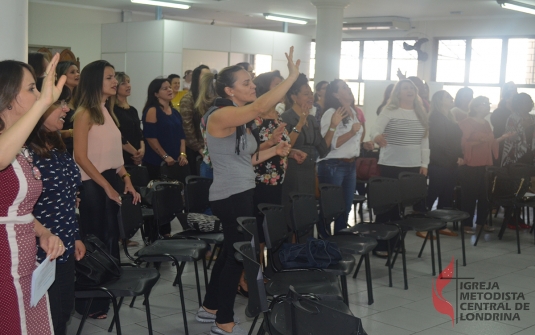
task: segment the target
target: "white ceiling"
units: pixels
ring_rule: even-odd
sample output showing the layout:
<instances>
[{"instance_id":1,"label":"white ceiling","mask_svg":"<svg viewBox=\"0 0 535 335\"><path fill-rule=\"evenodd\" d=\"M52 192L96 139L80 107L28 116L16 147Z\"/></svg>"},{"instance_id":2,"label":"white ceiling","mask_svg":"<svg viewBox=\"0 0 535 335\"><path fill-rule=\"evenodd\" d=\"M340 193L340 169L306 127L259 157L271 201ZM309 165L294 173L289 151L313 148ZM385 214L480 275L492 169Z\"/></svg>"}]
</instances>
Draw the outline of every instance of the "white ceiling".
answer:
<instances>
[{"instance_id":1,"label":"white ceiling","mask_svg":"<svg viewBox=\"0 0 535 335\"><path fill-rule=\"evenodd\" d=\"M163 8L164 17L174 18L192 21L204 21L208 23L214 20L216 24L230 24L238 26L258 27L280 26L280 23L270 23L263 18L262 13L270 13L301 17L312 20L316 19L316 7L308 0L181 0L179 2L190 3L192 7L188 10ZM457 18L463 17L514 16L529 16L528 14L518 13L505 9L501 9L495 0L350 0L350 5L345 9L344 17L402 16L415 20ZM155 13L155 6L133 4L128 0L34 0L43 3L50 2L99 7L140 12ZM535 0L519 0L525 3L535 5ZM461 12L461 14L454 14L450 12Z\"/></svg>"}]
</instances>

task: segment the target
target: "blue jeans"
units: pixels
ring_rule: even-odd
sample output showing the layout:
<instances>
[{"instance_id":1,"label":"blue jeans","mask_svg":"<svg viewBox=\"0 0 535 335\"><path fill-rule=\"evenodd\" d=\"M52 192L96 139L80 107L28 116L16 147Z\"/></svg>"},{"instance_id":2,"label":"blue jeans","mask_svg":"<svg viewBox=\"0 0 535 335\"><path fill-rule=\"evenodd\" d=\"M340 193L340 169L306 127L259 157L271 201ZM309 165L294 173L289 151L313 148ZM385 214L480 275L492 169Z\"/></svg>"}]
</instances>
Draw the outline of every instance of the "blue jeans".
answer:
<instances>
[{"instance_id":1,"label":"blue jeans","mask_svg":"<svg viewBox=\"0 0 535 335\"><path fill-rule=\"evenodd\" d=\"M203 161L200 166L200 176L203 177L213 179L213 168L211 167Z\"/></svg>"},{"instance_id":2,"label":"blue jeans","mask_svg":"<svg viewBox=\"0 0 535 335\"><path fill-rule=\"evenodd\" d=\"M329 160L320 161L318 165L318 179L320 183L324 183L341 186L343 190L344 198L339 200L345 202L345 213L341 215L335 220L334 231L335 233L347 227L348 217L352 206L356 185L356 161L346 162L339 159L327 159Z\"/></svg>"}]
</instances>

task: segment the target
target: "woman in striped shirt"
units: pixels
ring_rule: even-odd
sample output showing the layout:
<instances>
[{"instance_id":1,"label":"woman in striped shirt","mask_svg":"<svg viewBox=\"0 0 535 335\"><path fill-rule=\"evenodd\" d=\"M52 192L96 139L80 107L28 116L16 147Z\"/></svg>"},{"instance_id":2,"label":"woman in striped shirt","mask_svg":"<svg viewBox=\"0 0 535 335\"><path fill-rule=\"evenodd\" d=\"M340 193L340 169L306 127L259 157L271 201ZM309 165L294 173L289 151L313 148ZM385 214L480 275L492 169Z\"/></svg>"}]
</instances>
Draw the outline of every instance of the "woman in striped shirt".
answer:
<instances>
[{"instance_id":1,"label":"woman in striped shirt","mask_svg":"<svg viewBox=\"0 0 535 335\"><path fill-rule=\"evenodd\" d=\"M410 172L419 173L427 176L427 170L430 156L428 132L429 130L427 113L418 94L418 90L412 81L406 79L398 82L394 87L386 106L382 110L376 121L376 135L374 140L381 148L378 165L379 165L382 177L397 178L401 172ZM388 212L377 216L376 222L388 222L400 219L398 210L395 208ZM378 245L376 249L378 256L386 250L386 243ZM415 210L425 210L424 203L416 205Z\"/></svg>"}]
</instances>

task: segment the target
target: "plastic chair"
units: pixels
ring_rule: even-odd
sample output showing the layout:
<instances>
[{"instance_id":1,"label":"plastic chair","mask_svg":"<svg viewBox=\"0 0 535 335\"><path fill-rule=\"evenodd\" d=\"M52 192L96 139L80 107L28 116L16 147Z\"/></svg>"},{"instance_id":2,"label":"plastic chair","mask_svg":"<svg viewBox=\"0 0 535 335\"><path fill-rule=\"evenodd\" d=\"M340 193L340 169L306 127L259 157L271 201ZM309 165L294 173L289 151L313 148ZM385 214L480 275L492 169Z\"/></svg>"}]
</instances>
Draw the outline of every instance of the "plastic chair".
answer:
<instances>
[{"instance_id":1,"label":"plastic chair","mask_svg":"<svg viewBox=\"0 0 535 335\"><path fill-rule=\"evenodd\" d=\"M298 243L301 238L309 234L317 226L323 223L320 219L316 209L314 195L308 194L290 193L292 208L292 228L296 235ZM342 252L352 255L360 256L359 265L364 259L365 263L368 296L368 304L372 304L374 300L373 296L372 281L369 254L377 245L377 241L373 238L357 236L352 234L342 234L327 237L326 240L336 243ZM320 203L324 202L325 192L325 184L320 184L320 195L321 193ZM322 213L331 213L327 207L324 212L322 209Z\"/></svg>"},{"instance_id":2,"label":"plastic chair","mask_svg":"<svg viewBox=\"0 0 535 335\"><path fill-rule=\"evenodd\" d=\"M189 164L182 166L179 165L178 161L175 161L175 164L168 166L166 162L162 162L160 166L160 175L162 179L167 180L176 180L185 185L186 177L190 175L191 173Z\"/></svg>"},{"instance_id":3,"label":"plastic chair","mask_svg":"<svg viewBox=\"0 0 535 335\"><path fill-rule=\"evenodd\" d=\"M202 260L204 273L205 285L207 286L208 278L204 256L207 249L207 242L192 238L177 238L159 239L155 241L150 245L142 248L135 253L133 257L129 252L125 242L126 240L134 235L142 224L142 213L140 205L133 205L131 198L125 197L122 202L119 229L120 235L123 240L123 249L127 257L136 264L140 264L144 262L153 263L170 262L177 267L177 272L173 285L179 287L181 305L183 316L185 333L188 334L187 317L184 296L183 286L181 277L185 268L186 262L193 262L196 278L196 283L199 306L202 306L198 268L197 261ZM181 198L181 184L163 183L155 187L153 199L155 222L157 224L162 221L169 222L176 214L176 206L177 198ZM133 306L135 299L130 305Z\"/></svg>"},{"instance_id":4,"label":"plastic chair","mask_svg":"<svg viewBox=\"0 0 535 335\"><path fill-rule=\"evenodd\" d=\"M269 266L266 270L267 273L284 271L279 259L278 253L282 244L288 241L290 235L287 226L283 224L284 220L283 206L267 204L259 204L258 207L265 217L263 226L265 237L265 241L268 257ZM353 256L344 252L342 260L337 264L332 265L322 270L340 277L340 279L344 301L348 304L348 298L347 281L346 276L354 271L355 265L355 260ZM355 246L352 250L358 250L359 246ZM349 240L345 243L351 243Z\"/></svg>"}]
</instances>

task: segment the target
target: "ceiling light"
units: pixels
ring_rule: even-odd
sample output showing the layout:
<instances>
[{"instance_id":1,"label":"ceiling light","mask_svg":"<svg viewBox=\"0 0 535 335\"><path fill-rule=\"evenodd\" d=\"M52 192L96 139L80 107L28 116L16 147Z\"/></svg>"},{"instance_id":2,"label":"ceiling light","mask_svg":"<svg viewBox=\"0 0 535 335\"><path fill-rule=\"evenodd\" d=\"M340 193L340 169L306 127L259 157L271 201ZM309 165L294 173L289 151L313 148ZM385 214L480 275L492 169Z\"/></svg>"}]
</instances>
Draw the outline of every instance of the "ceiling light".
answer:
<instances>
[{"instance_id":1,"label":"ceiling light","mask_svg":"<svg viewBox=\"0 0 535 335\"><path fill-rule=\"evenodd\" d=\"M502 8L518 11L530 14L535 15L535 6L516 1L504 0L497 0L498 4L500 4Z\"/></svg>"},{"instance_id":2,"label":"ceiling light","mask_svg":"<svg viewBox=\"0 0 535 335\"><path fill-rule=\"evenodd\" d=\"M180 9L189 9L191 6L187 4L180 3L174 2L161 1L151 0L131 0L132 3L143 4L157 6L168 7Z\"/></svg>"},{"instance_id":3,"label":"ceiling light","mask_svg":"<svg viewBox=\"0 0 535 335\"><path fill-rule=\"evenodd\" d=\"M308 23L308 20L307 20L300 18L285 16L278 15L266 13L264 13L264 15L265 19L277 21L304 25Z\"/></svg>"}]
</instances>

